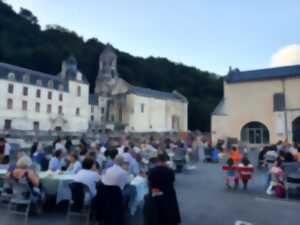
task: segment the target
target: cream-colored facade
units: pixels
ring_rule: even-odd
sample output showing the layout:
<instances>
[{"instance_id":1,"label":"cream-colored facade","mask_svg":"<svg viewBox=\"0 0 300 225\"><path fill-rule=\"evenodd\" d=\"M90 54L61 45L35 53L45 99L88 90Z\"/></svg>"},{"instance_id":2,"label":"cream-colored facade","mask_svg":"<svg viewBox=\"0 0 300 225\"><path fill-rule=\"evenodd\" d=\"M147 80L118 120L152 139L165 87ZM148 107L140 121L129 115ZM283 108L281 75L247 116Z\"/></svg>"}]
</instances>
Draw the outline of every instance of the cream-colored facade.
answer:
<instances>
[{"instance_id":1,"label":"cream-colored facade","mask_svg":"<svg viewBox=\"0 0 300 225\"><path fill-rule=\"evenodd\" d=\"M241 72L238 70L230 71L224 82L224 97L213 113L212 118L211 130L213 144L220 140L225 140L228 138L234 138L246 144L263 144L274 143L280 140L299 141L300 107L300 66L291 66L285 67L252 71ZM299 76L297 74L298 70Z\"/></svg>"},{"instance_id":2,"label":"cream-colored facade","mask_svg":"<svg viewBox=\"0 0 300 225\"><path fill-rule=\"evenodd\" d=\"M164 92L147 88L139 87L130 84L119 76L117 65L117 56L112 46L108 45L100 55L99 62L99 71L96 81L95 94L91 96L91 112L92 120L91 125L92 129L102 129L123 130L127 132L138 132L142 133L149 132L186 132L188 129L188 102L186 98L176 91L170 92Z\"/></svg>"}]
</instances>

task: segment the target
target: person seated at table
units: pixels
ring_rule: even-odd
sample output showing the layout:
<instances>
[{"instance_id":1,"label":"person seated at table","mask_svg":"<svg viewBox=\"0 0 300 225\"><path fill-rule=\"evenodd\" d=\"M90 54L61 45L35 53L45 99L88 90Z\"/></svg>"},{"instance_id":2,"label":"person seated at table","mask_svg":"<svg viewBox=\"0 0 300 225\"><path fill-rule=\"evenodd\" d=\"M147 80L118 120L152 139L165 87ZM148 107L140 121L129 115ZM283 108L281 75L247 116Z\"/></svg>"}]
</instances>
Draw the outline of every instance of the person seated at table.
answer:
<instances>
[{"instance_id":1,"label":"person seated at table","mask_svg":"<svg viewBox=\"0 0 300 225\"><path fill-rule=\"evenodd\" d=\"M129 184L129 179L128 166L129 164L125 162L123 157L120 155L119 155L115 157L114 162L114 163L111 167L106 170L101 179L103 184L108 185L112 185L119 186L122 191L124 187L128 182Z\"/></svg>"},{"instance_id":2,"label":"person seated at table","mask_svg":"<svg viewBox=\"0 0 300 225\"><path fill-rule=\"evenodd\" d=\"M233 146L230 153L230 157L233 161L235 163L239 163L241 159L241 155L237 147L235 146Z\"/></svg>"},{"instance_id":3,"label":"person seated at table","mask_svg":"<svg viewBox=\"0 0 300 225\"><path fill-rule=\"evenodd\" d=\"M124 205L129 209L132 202L136 195L136 188L129 183L130 181L130 175L128 171L129 167L129 163L125 161L123 157L121 155L117 155L114 161L114 165L106 170L101 179L101 180L104 185L113 186L118 186L121 190L123 195L123 199Z\"/></svg>"},{"instance_id":4,"label":"person seated at table","mask_svg":"<svg viewBox=\"0 0 300 225\"><path fill-rule=\"evenodd\" d=\"M54 146L54 152L59 151L57 150L61 150L64 155L65 153L66 155L67 151L65 147L64 142L62 138L58 137Z\"/></svg>"},{"instance_id":5,"label":"person seated at table","mask_svg":"<svg viewBox=\"0 0 300 225\"><path fill-rule=\"evenodd\" d=\"M26 182L29 186L31 190L31 193L26 193L29 194L36 212L40 212L42 204L42 199L43 197L41 189L40 182L39 178L36 172L32 168L32 162L31 160L28 156L24 155L20 158L19 158L16 164L16 168L12 171L11 176L11 178L18 182L22 182L22 183Z\"/></svg>"},{"instance_id":6,"label":"person seated at table","mask_svg":"<svg viewBox=\"0 0 300 225\"><path fill-rule=\"evenodd\" d=\"M71 152L68 156L69 166L68 164L67 172L74 174L77 174L81 169L81 162L79 160L78 156L75 152Z\"/></svg>"},{"instance_id":7,"label":"person seated at table","mask_svg":"<svg viewBox=\"0 0 300 225\"><path fill-rule=\"evenodd\" d=\"M246 190L248 185L248 181L252 178L252 173L254 172L250 171L253 169L253 165L250 162L248 158L249 157L244 156L241 162L238 166L240 170L239 172L240 174L240 178L243 184L243 189Z\"/></svg>"},{"instance_id":8,"label":"person seated at table","mask_svg":"<svg viewBox=\"0 0 300 225\"><path fill-rule=\"evenodd\" d=\"M125 161L127 161L129 163L129 167L128 169L129 173L135 176L139 174L140 170L139 164L138 163L136 159L135 160L135 155L137 155L133 152L134 151L128 148L130 147L125 147L124 149L124 153L122 155Z\"/></svg>"},{"instance_id":9,"label":"person seated at table","mask_svg":"<svg viewBox=\"0 0 300 225\"><path fill-rule=\"evenodd\" d=\"M11 145L7 142L5 138L0 138L0 164L8 164L10 160Z\"/></svg>"},{"instance_id":10,"label":"person seated at table","mask_svg":"<svg viewBox=\"0 0 300 225\"><path fill-rule=\"evenodd\" d=\"M54 156L50 159L49 164L48 170L50 170L54 172L56 171L60 171L62 168L62 152L61 150L57 150L56 152L55 150Z\"/></svg>"},{"instance_id":11,"label":"person seated at table","mask_svg":"<svg viewBox=\"0 0 300 225\"><path fill-rule=\"evenodd\" d=\"M32 158L33 162L37 164L41 170L44 170L45 164L45 160L47 160L46 157L43 147L41 143L37 142L37 145L35 151L33 153Z\"/></svg>"},{"instance_id":12,"label":"person seated at table","mask_svg":"<svg viewBox=\"0 0 300 225\"><path fill-rule=\"evenodd\" d=\"M114 148L112 149L108 149L105 153L105 155L107 159L105 163L104 164L104 170L105 170L113 166L114 165L114 161L115 159L118 154L118 150Z\"/></svg>"},{"instance_id":13,"label":"person seated at table","mask_svg":"<svg viewBox=\"0 0 300 225\"><path fill-rule=\"evenodd\" d=\"M273 165L269 171L270 176L271 180L269 185L266 191L267 194L270 195L274 194L275 193L274 190L277 185L281 185L281 184L284 180L284 172L282 168L282 161L279 159L273 163Z\"/></svg>"},{"instance_id":14,"label":"person seated at table","mask_svg":"<svg viewBox=\"0 0 300 225\"><path fill-rule=\"evenodd\" d=\"M226 163L226 167L227 167L225 171L225 183L228 189L233 189L231 188L237 189L239 184L239 182L238 173L234 166L234 162L232 158L229 158ZM234 183L232 187L231 185L232 181Z\"/></svg>"},{"instance_id":15,"label":"person seated at table","mask_svg":"<svg viewBox=\"0 0 300 225\"><path fill-rule=\"evenodd\" d=\"M80 152L79 150L79 157L80 161L83 161L85 158L88 152L88 150L85 144L81 143L79 145Z\"/></svg>"},{"instance_id":16,"label":"person seated at table","mask_svg":"<svg viewBox=\"0 0 300 225\"><path fill-rule=\"evenodd\" d=\"M86 185L89 189L93 199L94 196L96 196L96 184L100 179L100 175L95 171L94 166L94 160L88 157L86 157L82 162L82 167L80 171L75 175L74 180L76 182L82 183Z\"/></svg>"}]
</instances>

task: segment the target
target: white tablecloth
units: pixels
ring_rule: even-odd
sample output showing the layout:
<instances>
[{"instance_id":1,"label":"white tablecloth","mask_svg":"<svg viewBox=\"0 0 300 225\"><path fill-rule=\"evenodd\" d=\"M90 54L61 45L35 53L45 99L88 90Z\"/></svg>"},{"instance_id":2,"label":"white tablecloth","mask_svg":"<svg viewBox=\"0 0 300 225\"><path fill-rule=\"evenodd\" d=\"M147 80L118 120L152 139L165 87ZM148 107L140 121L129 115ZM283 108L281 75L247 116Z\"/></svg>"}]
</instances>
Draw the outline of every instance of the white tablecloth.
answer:
<instances>
[{"instance_id":1,"label":"white tablecloth","mask_svg":"<svg viewBox=\"0 0 300 225\"><path fill-rule=\"evenodd\" d=\"M56 204L64 200L71 200L71 192L69 188L69 184L72 183L75 175L73 174L62 174L47 172L40 172L39 175L42 185L44 189L47 194L56 195ZM146 178L140 176L136 176L130 183L132 185L136 188L136 194L135 198L130 206L130 211L131 215L134 215L139 206L142 204L145 195L148 191L148 187ZM0 177L3 177L7 173L7 169L0 169Z\"/></svg>"}]
</instances>

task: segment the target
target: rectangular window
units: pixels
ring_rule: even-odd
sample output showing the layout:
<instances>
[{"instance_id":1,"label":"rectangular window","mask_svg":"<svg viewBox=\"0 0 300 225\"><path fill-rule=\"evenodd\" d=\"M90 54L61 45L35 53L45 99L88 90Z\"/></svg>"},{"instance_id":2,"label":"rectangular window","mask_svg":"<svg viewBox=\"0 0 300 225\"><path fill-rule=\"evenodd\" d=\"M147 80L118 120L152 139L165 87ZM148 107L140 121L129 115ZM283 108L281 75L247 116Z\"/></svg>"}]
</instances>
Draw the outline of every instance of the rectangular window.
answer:
<instances>
[{"instance_id":1,"label":"rectangular window","mask_svg":"<svg viewBox=\"0 0 300 225\"><path fill-rule=\"evenodd\" d=\"M9 84L8 87L8 93L13 94L14 90L14 85L13 84Z\"/></svg>"},{"instance_id":2,"label":"rectangular window","mask_svg":"<svg viewBox=\"0 0 300 225\"><path fill-rule=\"evenodd\" d=\"M283 111L285 110L285 97L284 93L275 93L273 96L273 110L274 112Z\"/></svg>"},{"instance_id":3,"label":"rectangular window","mask_svg":"<svg viewBox=\"0 0 300 225\"><path fill-rule=\"evenodd\" d=\"M63 107L62 106L58 106L58 114L63 114Z\"/></svg>"},{"instance_id":4,"label":"rectangular window","mask_svg":"<svg viewBox=\"0 0 300 225\"><path fill-rule=\"evenodd\" d=\"M77 88L77 96L80 97L81 95L81 87L79 85Z\"/></svg>"},{"instance_id":5,"label":"rectangular window","mask_svg":"<svg viewBox=\"0 0 300 225\"><path fill-rule=\"evenodd\" d=\"M42 90L38 89L36 91L36 97L39 98L41 97L41 91Z\"/></svg>"},{"instance_id":6,"label":"rectangular window","mask_svg":"<svg viewBox=\"0 0 300 225\"><path fill-rule=\"evenodd\" d=\"M23 87L23 94L24 96L28 96L28 87Z\"/></svg>"},{"instance_id":7,"label":"rectangular window","mask_svg":"<svg viewBox=\"0 0 300 225\"><path fill-rule=\"evenodd\" d=\"M7 120L4 121L4 129L6 130L10 130L12 127L12 121L7 119Z\"/></svg>"},{"instance_id":8,"label":"rectangular window","mask_svg":"<svg viewBox=\"0 0 300 225\"><path fill-rule=\"evenodd\" d=\"M52 98L52 92L50 90L48 93L48 99L51 100Z\"/></svg>"},{"instance_id":9,"label":"rectangular window","mask_svg":"<svg viewBox=\"0 0 300 225\"><path fill-rule=\"evenodd\" d=\"M59 95L59 101L63 101L63 94L61 92Z\"/></svg>"},{"instance_id":10,"label":"rectangular window","mask_svg":"<svg viewBox=\"0 0 300 225\"><path fill-rule=\"evenodd\" d=\"M40 110L40 103L37 102L35 105L35 112L38 112L39 114Z\"/></svg>"},{"instance_id":11,"label":"rectangular window","mask_svg":"<svg viewBox=\"0 0 300 225\"><path fill-rule=\"evenodd\" d=\"M94 116L92 114L91 119L91 121L94 121Z\"/></svg>"},{"instance_id":12,"label":"rectangular window","mask_svg":"<svg viewBox=\"0 0 300 225\"><path fill-rule=\"evenodd\" d=\"M105 108L103 107L101 107L101 114L104 114L105 110Z\"/></svg>"},{"instance_id":13,"label":"rectangular window","mask_svg":"<svg viewBox=\"0 0 300 225\"><path fill-rule=\"evenodd\" d=\"M78 108L76 108L76 115L79 116L80 114L80 109Z\"/></svg>"},{"instance_id":14,"label":"rectangular window","mask_svg":"<svg viewBox=\"0 0 300 225\"><path fill-rule=\"evenodd\" d=\"M23 100L25 101L22 101L22 109L23 111L27 111L27 104L28 106L27 101Z\"/></svg>"},{"instance_id":15,"label":"rectangular window","mask_svg":"<svg viewBox=\"0 0 300 225\"><path fill-rule=\"evenodd\" d=\"M144 113L144 108L145 108L144 104L141 104L141 113Z\"/></svg>"},{"instance_id":16,"label":"rectangular window","mask_svg":"<svg viewBox=\"0 0 300 225\"><path fill-rule=\"evenodd\" d=\"M47 113L51 113L52 109L52 107L49 103L47 106Z\"/></svg>"},{"instance_id":17,"label":"rectangular window","mask_svg":"<svg viewBox=\"0 0 300 225\"><path fill-rule=\"evenodd\" d=\"M13 99L7 99L7 109L11 110L12 108L13 110Z\"/></svg>"},{"instance_id":18,"label":"rectangular window","mask_svg":"<svg viewBox=\"0 0 300 225\"><path fill-rule=\"evenodd\" d=\"M34 121L33 124L33 130L39 130L39 122L38 121Z\"/></svg>"}]
</instances>

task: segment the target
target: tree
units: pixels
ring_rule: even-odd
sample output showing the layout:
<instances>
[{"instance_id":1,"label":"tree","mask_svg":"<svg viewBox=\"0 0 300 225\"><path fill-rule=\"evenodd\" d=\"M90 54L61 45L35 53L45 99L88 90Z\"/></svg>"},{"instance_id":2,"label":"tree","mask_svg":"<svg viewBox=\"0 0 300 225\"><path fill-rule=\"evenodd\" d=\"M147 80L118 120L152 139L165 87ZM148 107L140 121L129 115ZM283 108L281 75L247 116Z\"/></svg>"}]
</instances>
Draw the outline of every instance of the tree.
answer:
<instances>
[{"instance_id":1,"label":"tree","mask_svg":"<svg viewBox=\"0 0 300 225\"><path fill-rule=\"evenodd\" d=\"M36 25L38 24L38 20L36 16L34 16L32 12L29 10L24 8L20 8L20 10L19 15L27 20L32 24Z\"/></svg>"}]
</instances>

